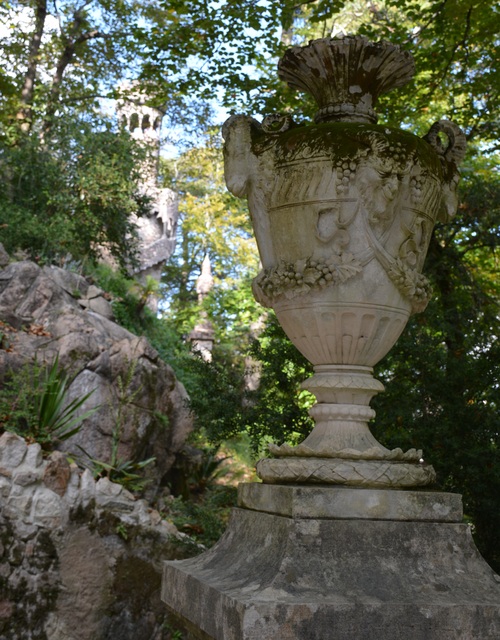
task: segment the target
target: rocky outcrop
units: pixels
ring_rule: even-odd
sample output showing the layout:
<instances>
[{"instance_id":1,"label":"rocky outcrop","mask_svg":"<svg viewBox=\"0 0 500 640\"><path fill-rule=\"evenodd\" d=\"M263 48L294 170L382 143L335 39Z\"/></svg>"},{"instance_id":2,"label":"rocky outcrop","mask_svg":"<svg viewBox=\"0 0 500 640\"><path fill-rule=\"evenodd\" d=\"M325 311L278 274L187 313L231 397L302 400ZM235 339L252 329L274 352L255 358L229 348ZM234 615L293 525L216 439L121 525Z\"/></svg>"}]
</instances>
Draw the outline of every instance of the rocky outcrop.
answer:
<instances>
[{"instance_id":1,"label":"rocky outcrop","mask_svg":"<svg viewBox=\"0 0 500 640\"><path fill-rule=\"evenodd\" d=\"M121 486L105 478L95 481L88 469L83 471L58 451L43 459L40 444L28 444L16 435L6 432L0 438L0 640L168 640L172 635L166 611L160 600L161 560L180 557L184 535L144 501L136 499Z\"/></svg>"},{"instance_id":2,"label":"rocky outcrop","mask_svg":"<svg viewBox=\"0 0 500 640\"><path fill-rule=\"evenodd\" d=\"M70 374L72 380L68 393L68 402L91 391L92 395L81 408L82 412L94 407L99 409L85 421L79 433L64 443L65 449L82 457L82 449L93 459L109 462L114 437L119 436L118 456L120 460L140 461L155 456L155 463L147 467L152 494L173 464L176 452L181 449L192 426L192 419L186 404L187 394L169 366L162 361L146 339L132 334L114 322L112 307L103 291L79 275L56 267L41 267L30 261L9 263L0 270L0 321L4 336L0 341L0 384L11 369L18 369L36 354L38 361L52 362L57 355L60 363Z\"/></svg>"}]
</instances>

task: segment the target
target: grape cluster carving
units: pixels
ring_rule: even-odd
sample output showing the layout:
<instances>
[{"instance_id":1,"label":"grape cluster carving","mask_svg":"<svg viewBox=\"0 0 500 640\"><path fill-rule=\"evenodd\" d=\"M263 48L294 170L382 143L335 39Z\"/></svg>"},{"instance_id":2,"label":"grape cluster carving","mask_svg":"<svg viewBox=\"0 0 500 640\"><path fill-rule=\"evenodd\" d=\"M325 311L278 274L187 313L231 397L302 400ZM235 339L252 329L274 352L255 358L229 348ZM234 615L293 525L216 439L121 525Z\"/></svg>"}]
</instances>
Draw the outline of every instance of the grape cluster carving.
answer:
<instances>
[{"instance_id":1,"label":"grape cluster carving","mask_svg":"<svg viewBox=\"0 0 500 640\"><path fill-rule=\"evenodd\" d=\"M263 270L254 281L254 291L259 302L270 306L271 302L280 297L293 298L306 293L313 289L319 289L345 281L361 271L362 267L352 254L345 253L341 254L334 254L325 260L320 260L312 258L302 259L293 263L282 260L277 266Z\"/></svg>"},{"instance_id":2,"label":"grape cluster carving","mask_svg":"<svg viewBox=\"0 0 500 640\"><path fill-rule=\"evenodd\" d=\"M411 178L410 182L411 196L414 203L417 204L421 203L423 196L423 192L424 176L420 175L416 175Z\"/></svg>"},{"instance_id":3,"label":"grape cluster carving","mask_svg":"<svg viewBox=\"0 0 500 640\"><path fill-rule=\"evenodd\" d=\"M355 177L356 163L347 159L339 159L336 163L336 191L339 196L343 195L344 193L348 191L351 182Z\"/></svg>"},{"instance_id":4,"label":"grape cluster carving","mask_svg":"<svg viewBox=\"0 0 500 640\"><path fill-rule=\"evenodd\" d=\"M412 312L420 312L425 309L432 294L432 288L427 278L414 269L409 268L398 258L391 263L387 270L389 277L401 292L409 298L412 304Z\"/></svg>"}]
</instances>

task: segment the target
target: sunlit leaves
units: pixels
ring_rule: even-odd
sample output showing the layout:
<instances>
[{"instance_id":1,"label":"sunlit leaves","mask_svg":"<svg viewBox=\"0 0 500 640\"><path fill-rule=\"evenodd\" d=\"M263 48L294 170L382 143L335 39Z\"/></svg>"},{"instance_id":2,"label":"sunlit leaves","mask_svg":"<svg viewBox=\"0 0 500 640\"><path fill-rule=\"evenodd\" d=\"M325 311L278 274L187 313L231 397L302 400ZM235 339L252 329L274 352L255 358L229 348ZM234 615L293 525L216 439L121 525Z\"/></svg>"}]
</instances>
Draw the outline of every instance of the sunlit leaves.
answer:
<instances>
[{"instance_id":1,"label":"sunlit leaves","mask_svg":"<svg viewBox=\"0 0 500 640\"><path fill-rule=\"evenodd\" d=\"M0 178L0 239L8 251L23 250L30 257L42 262L65 260L70 253L74 259L81 260L99 255L99 245L105 244L120 264L125 265L134 255L134 225L130 217L132 213L140 214L147 210L147 203L137 190L140 176L137 170L144 152L125 134L106 129L97 132L80 124L60 127L52 132L55 150L49 150L34 136L24 139L22 143L1 149Z\"/></svg>"},{"instance_id":2,"label":"sunlit leaves","mask_svg":"<svg viewBox=\"0 0 500 640\"><path fill-rule=\"evenodd\" d=\"M179 211L180 217L177 248L174 255L167 265L164 273L165 293L169 304L179 312L187 303L194 305L197 299L195 288L204 257L209 256L215 283L214 292L236 288L238 279L247 275L257 273L257 253L245 202L231 195L226 188L224 180L221 141L218 135L214 132L206 138L206 143L203 147L189 149L177 159L165 164L165 183L178 192L180 197ZM197 321L191 307L188 313L191 322Z\"/></svg>"},{"instance_id":3,"label":"sunlit leaves","mask_svg":"<svg viewBox=\"0 0 500 640\"><path fill-rule=\"evenodd\" d=\"M423 1L419 0L390 0L374 4L351 0L340 7L334 2L303 3L302 8L306 23L298 21L297 33L301 34L303 44L310 37L322 37L344 33L360 33L374 40L388 40L410 51L415 58L417 72L414 82L398 93L381 97L378 111L386 121L397 125L403 123L423 133L434 120L447 117L463 127L470 138L479 137L490 140L498 139L498 115L500 80L500 72L497 65L499 38L497 25L500 18L498 6L476 0Z\"/></svg>"}]
</instances>

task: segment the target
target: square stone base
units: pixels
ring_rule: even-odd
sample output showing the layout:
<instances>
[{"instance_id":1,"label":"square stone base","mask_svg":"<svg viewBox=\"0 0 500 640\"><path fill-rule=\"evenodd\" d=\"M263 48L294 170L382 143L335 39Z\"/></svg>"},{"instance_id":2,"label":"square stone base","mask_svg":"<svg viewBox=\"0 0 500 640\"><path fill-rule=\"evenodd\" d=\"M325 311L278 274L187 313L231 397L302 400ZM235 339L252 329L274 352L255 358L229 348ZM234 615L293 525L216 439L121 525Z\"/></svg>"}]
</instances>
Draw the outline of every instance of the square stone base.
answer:
<instances>
[{"instance_id":1,"label":"square stone base","mask_svg":"<svg viewBox=\"0 0 500 640\"><path fill-rule=\"evenodd\" d=\"M450 494L420 494L421 510L415 508L414 492L403 492L401 510L394 502L396 492L379 490L370 497L370 490L319 486L322 498L310 512L303 513L299 507L303 495L294 488L254 485L263 489L240 489L240 503L253 504L254 508L235 508L224 537L209 551L195 558L165 563L162 598L167 605L191 630L196 638L226 640L489 640L500 638L500 585L497 577L476 551L467 524L449 521L458 516L457 497ZM367 518L363 508L356 518L355 509L370 501L379 504L379 518ZM438 514L436 522L431 520L432 504L438 504ZM324 513L324 509L336 511L336 518ZM399 513L400 519L388 519L390 513ZM314 515L315 509L323 510L322 516ZM254 510L267 505L268 512ZM273 512L281 509L286 515Z\"/></svg>"}]
</instances>

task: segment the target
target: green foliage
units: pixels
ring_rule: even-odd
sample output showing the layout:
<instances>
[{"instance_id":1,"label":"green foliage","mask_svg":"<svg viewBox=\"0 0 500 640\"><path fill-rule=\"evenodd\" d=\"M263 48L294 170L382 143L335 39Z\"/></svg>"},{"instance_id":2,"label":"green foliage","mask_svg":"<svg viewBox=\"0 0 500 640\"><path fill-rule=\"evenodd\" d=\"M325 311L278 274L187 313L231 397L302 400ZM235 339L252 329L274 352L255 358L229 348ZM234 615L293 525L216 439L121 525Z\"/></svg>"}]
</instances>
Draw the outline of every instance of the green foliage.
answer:
<instances>
[{"instance_id":1,"label":"green foliage","mask_svg":"<svg viewBox=\"0 0 500 640\"><path fill-rule=\"evenodd\" d=\"M209 440L216 444L237 434L245 428L242 399L244 381L242 367L232 366L226 362L207 362L200 357L192 356L183 363L188 375L184 379L190 398L190 408L194 411L196 429L205 433Z\"/></svg>"},{"instance_id":2,"label":"green foliage","mask_svg":"<svg viewBox=\"0 0 500 640\"><path fill-rule=\"evenodd\" d=\"M111 297L111 302L115 318L118 323L133 333L140 335L148 328L151 323L151 316L141 303L140 297L137 294L137 282L133 279L127 276L121 271L116 270L107 265L101 263L87 265L86 270L87 274L97 282L98 286L108 293Z\"/></svg>"},{"instance_id":3,"label":"green foliage","mask_svg":"<svg viewBox=\"0 0 500 640\"><path fill-rule=\"evenodd\" d=\"M5 430L12 431L24 437L37 442L45 449L50 449L55 443L69 438L78 432L84 420L91 416L98 409L96 408L81 413L80 409L93 392L88 393L69 402L67 400L67 394L70 382L66 371L59 367L59 361L57 356L51 366L42 365L35 361L26 363L19 371L11 373L0 394L0 427Z\"/></svg>"},{"instance_id":4,"label":"green foliage","mask_svg":"<svg viewBox=\"0 0 500 640\"><path fill-rule=\"evenodd\" d=\"M454 0L449 2L410 0L386 0L373 4L357 0L318 0L297 4L290 26L295 44L306 44L309 39L333 36L344 33L359 33L374 41L387 40L411 52L415 59L416 69L415 80L406 87L381 97L377 109L382 121L395 126L403 125L421 134L425 133L433 122L444 117L452 120L464 129L470 143L474 140L474 154L498 149L499 128L498 113L500 80L497 59L499 6L477 0ZM309 98L300 93L294 97L287 94L281 108L310 116L315 109Z\"/></svg>"},{"instance_id":5,"label":"green foliage","mask_svg":"<svg viewBox=\"0 0 500 640\"><path fill-rule=\"evenodd\" d=\"M201 493L205 491L208 487L213 486L214 482L224 474L225 470L221 466L228 457L222 457L218 455L219 451L219 446L213 447L205 447L201 449L201 455L199 463L191 466L191 472L187 480L189 490L191 494Z\"/></svg>"},{"instance_id":6,"label":"green foliage","mask_svg":"<svg viewBox=\"0 0 500 640\"><path fill-rule=\"evenodd\" d=\"M141 297L141 288L137 281L127 277L121 272L112 269L108 266L100 264L87 267L87 271L96 281L101 288L111 295L113 312L117 322L136 335L144 335L158 352L161 358L175 368L177 375L184 381L184 366L187 358L191 358L189 348L167 318L158 318L149 308L144 306Z\"/></svg>"},{"instance_id":7,"label":"green foliage","mask_svg":"<svg viewBox=\"0 0 500 640\"><path fill-rule=\"evenodd\" d=\"M101 0L47 2L43 0L22 0L1 7L0 20L4 34L2 45L0 119L14 128L19 125L31 127L41 121L49 129L60 116L97 110L102 97L128 96L130 89L122 82L139 79L140 90L147 93L151 103L164 109L170 125L189 127L206 122L210 114L209 100L220 97L227 108L247 102L259 95L259 82L250 65L267 65L279 47L278 29L282 11L281 4L274 2L261 4L248 0L238 3L207 3L202 0L179 2L128 0L124 2Z\"/></svg>"},{"instance_id":8,"label":"green foliage","mask_svg":"<svg viewBox=\"0 0 500 640\"><path fill-rule=\"evenodd\" d=\"M161 22L161 29L153 28L147 34L147 26L142 33L152 51L150 63L145 65L141 78L150 86L170 97L170 105L177 115L186 104L185 96L196 96L206 101L216 97L226 109L241 109L251 104L263 104L267 91L252 67L267 67L280 49L279 32L282 13L294 3L282 2L255 3L251 0L241 2L207 3L202 0L192 0L188 3L159 1L160 11L153 9L149 13Z\"/></svg>"},{"instance_id":9,"label":"green foliage","mask_svg":"<svg viewBox=\"0 0 500 640\"><path fill-rule=\"evenodd\" d=\"M412 319L405 334L377 370L388 390L376 398L376 435L391 446L424 447L427 459L437 467L441 487L463 492L468 515L472 516L480 549L497 569L499 520L498 399L498 288L499 190L496 170L498 145L498 7L478 0L387 0L372 5L361 0L317 0L313 2L222 3L190 2L105 2L98 0L78 4L69 0L48 4L48 12L59 21L41 23L42 47L34 55L31 46L37 28L36 11L43 3L30 0L0 6L0 20L7 30L0 67L0 239L9 251L21 249L40 261L63 260L68 252L82 262L95 255L96 244L106 243L122 265L132 258L134 233L128 214L148 208L136 190L140 151L126 136L102 127L95 115L99 95L114 96L123 77L140 77L140 88L150 92L150 103L165 106L168 120L178 123L207 122L211 109L202 101L219 94L225 106L253 113L285 111L300 119L316 111L310 100L278 83L274 62L284 46L343 31L396 42L416 56L417 78L404 89L381 97L377 109L384 123L404 126L422 135L437 118L449 117L465 129L469 142L460 214L452 225L436 229L426 268L437 293L426 313ZM165 298L164 319L155 318L144 305L147 288L140 291L116 275L108 278L117 320L138 335L146 335L164 359L172 364L190 392L199 430L215 442L247 430L256 450L269 439L295 441L307 433L311 425L307 410L312 398L297 389L311 368L284 337L272 316L252 352L261 365L245 364L252 328L260 313L250 294L249 279L258 267L245 205L225 191L219 140L211 134L199 149L190 149L164 169L164 182L181 193L180 240L161 287ZM204 311L217 330L213 364L189 356L181 337L192 329ZM211 259L215 288L201 305L194 286L205 254ZM245 368L249 366L260 366L261 384L255 392L245 390ZM30 71L34 71L32 95L22 95ZM24 29L18 20L21 15L28 21Z\"/></svg>"},{"instance_id":10,"label":"green foliage","mask_svg":"<svg viewBox=\"0 0 500 640\"><path fill-rule=\"evenodd\" d=\"M225 302L231 302L234 311L237 303L233 298L242 291L240 279L247 277L249 272L257 270L257 252L245 203L228 192L224 183L222 150L220 136L214 132L208 132L202 147L189 149L177 159L163 165L163 181L180 195L179 210L178 240L175 252L164 269L162 291L164 298L165 316L175 327L178 332L186 334L193 329L201 310L196 288L196 280L200 274L204 257L209 256L214 283L214 288L210 300L214 301L214 296L225 296ZM256 306L248 288L245 304ZM225 321L216 328L223 330L230 325L226 312ZM217 319L207 306L212 321ZM219 309L224 309L225 304L219 304Z\"/></svg>"},{"instance_id":11,"label":"green foliage","mask_svg":"<svg viewBox=\"0 0 500 640\"><path fill-rule=\"evenodd\" d=\"M486 180L480 171L464 180L463 201L457 218L452 224L437 227L425 267L435 289L435 295L424 314L413 317L406 330L393 349L378 367L378 372L387 390L373 401L377 414L373 429L376 436L388 446L424 448L425 459L436 467L440 489L463 493L465 511L474 524L476 541L482 553L496 570L500 569L498 548L500 479L500 391L497 383L500 378L500 349L497 337L500 333L498 260L500 207L500 181L491 175Z\"/></svg>"},{"instance_id":12,"label":"green foliage","mask_svg":"<svg viewBox=\"0 0 500 640\"><path fill-rule=\"evenodd\" d=\"M209 547L216 543L226 528L231 508L236 505L236 495L237 491L235 487L220 485L216 485L206 491L199 502L189 501L180 498L175 498L169 507L168 517L180 531L189 535L189 539L185 540L183 547L192 555L197 555L202 549L199 545Z\"/></svg>"},{"instance_id":13,"label":"green foliage","mask_svg":"<svg viewBox=\"0 0 500 640\"><path fill-rule=\"evenodd\" d=\"M211 442L218 444L241 433L247 433L254 453L265 453L265 444L271 441L295 443L306 435L313 426L307 412L313 401L311 394L298 388L300 384L312 370L311 366L286 337L274 315L270 313L266 328L248 351L252 358L246 361L246 367L257 367L261 382L256 390L246 389L245 381L245 362L243 358L230 363L222 359L206 362L200 358L191 358L185 366L191 373L186 385L190 394L190 406L194 412L197 429L201 430Z\"/></svg>"},{"instance_id":14,"label":"green foliage","mask_svg":"<svg viewBox=\"0 0 500 640\"><path fill-rule=\"evenodd\" d=\"M293 445L303 439L311 430L313 423L307 412L313 402L313 397L309 392L300 389L300 385L312 371L312 366L298 351L285 336L274 314L270 313L265 329L253 345L252 354L255 363L259 363L260 375L260 384L256 391L250 393L246 401L246 422L248 432L255 450L262 450L262 443L272 441L280 443L286 441Z\"/></svg>"},{"instance_id":15,"label":"green foliage","mask_svg":"<svg viewBox=\"0 0 500 640\"><path fill-rule=\"evenodd\" d=\"M128 534L127 527L121 522L119 522L116 526L115 530L116 534L122 538L124 541L128 540Z\"/></svg>"},{"instance_id":16,"label":"green foliage","mask_svg":"<svg viewBox=\"0 0 500 640\"><path fill-rule=\"evenodd\" d=\"M0 239L9 253L21 249L31 258L41 262L64 262L69 254L76 260L84 261L99 256L99 246L105 245L122 267L134 259L136 231L130 217L133 212L140 215L148 210L148 202L138 191L140 176L137 168L144 151L124 132L116 132L107 126L95 132L87 124L53 131L50 151L37 135L26 136L14 146L6 145L0 138Z\"/></svg>"},{"instance_id":17,"label":"green foliage","mask_svg":"<svg viewBox=\"0 0 500 640\"><path fill-rule=\"evenodd\" d=\"M167 640L184 640L185 636L185 635L181 630L177 629L169 623L165 623L162 625L162 629L170 634L169 639Z\"/></svg>"},{"instance_id":18,"label":"green foliage","mask_svg":"<svg viewBox=\"0 0 500 640\"><path fill-rule=\"evenodd\" d=\"M140 493L147 487L150 482L141 472L148 466L154 463L157 458L153 457L137 462L132 460L125 460L121 458L117 458L113 463L109 463L90 457L82 447L81 450L86 456L86 460L83 464L91 470L95 478L101 478L106 477L112 482L121 485L128 490L134 493Z\"/></svg>"}]
</instances>

